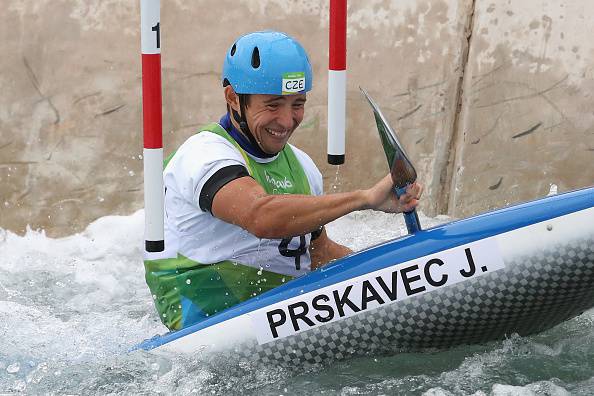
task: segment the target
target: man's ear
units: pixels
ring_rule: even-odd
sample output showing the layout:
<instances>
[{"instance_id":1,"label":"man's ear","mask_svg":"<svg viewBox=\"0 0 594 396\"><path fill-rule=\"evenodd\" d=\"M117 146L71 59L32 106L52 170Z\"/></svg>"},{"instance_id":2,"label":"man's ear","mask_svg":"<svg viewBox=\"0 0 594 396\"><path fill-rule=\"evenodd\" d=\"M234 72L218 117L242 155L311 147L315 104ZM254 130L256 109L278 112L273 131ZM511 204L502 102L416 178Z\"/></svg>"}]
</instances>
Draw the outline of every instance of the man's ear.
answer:
<instances>
[{"instance_id":1,"label":"man's ear","mask_svg":"<svg viewBox=\"0 0 594 396\"><path fill-rule=\"evenodd\" d=\"M224 89L225 100L230 107L237 112L240 112L239 96L236 94L231 85L227 85Z\"/></svg>"}]
</instances>

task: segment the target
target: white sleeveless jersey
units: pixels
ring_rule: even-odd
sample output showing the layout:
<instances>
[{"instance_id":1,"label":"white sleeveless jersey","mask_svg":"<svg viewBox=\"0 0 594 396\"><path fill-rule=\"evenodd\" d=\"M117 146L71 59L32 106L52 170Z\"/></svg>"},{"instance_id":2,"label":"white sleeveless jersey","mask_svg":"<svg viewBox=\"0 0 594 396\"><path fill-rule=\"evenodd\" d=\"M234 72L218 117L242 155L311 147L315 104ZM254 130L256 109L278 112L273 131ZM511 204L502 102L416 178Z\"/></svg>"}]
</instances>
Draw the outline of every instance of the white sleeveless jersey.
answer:
<instances>
[{"instance_id":1,"label":"white sleeveless jersey","mask_svg":"<svg viewBox=\"0 0 594 396\"><path fill-rule=\"evenodd\" d=\"M181 145L164 170L165 202L165 252L144 252L146 260L176 257L178 253L201 264L209 264L229 260L245 265L295 277L310 271L311 261L308 248L300 258L297 266L294 257L286 257L280 254L279 246L282 240L278 239L260 239L240 227L218 219L209 212L204 212L199 206L199 199L202 188L212 175L222 168L232 165L243 165L247 168L245 160L232 143L212 132L204 131L191 137ZM321 173L307 154L291 145L293 151L304 171L310 186L311 195L321 195L323 191L323 182ZM288 249L295 250L301 245L300 237L296 236L288 245ZM262 159L251 156L256 162L263 163L274 161L277 157ZM311 234L305 234L305 244L309 246Z\"/></svg>"}]
</instances>

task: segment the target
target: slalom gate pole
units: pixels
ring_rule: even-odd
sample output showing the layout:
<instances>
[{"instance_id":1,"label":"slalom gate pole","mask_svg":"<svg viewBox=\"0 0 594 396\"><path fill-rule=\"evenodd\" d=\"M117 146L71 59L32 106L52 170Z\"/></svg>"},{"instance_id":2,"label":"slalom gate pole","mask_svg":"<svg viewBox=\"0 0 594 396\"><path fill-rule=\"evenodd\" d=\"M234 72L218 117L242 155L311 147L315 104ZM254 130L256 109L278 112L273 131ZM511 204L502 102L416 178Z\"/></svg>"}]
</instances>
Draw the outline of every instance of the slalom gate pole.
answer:
<instances>
[{"instance_id":1,"label":"slalom gate pole","mask_svg":"<svg viewBox=\"0 0 594 396\"><path fill-rule=\"evenodd\" d=\"M163 161L162 112L160 26L160 0L141 0L141 40L142 62L142 97L144 146L143 153L144 177L145 223L145 249L149 252L159 252L164 250L164 222Z\"/></svg>"},{"instance_id":2,"label":"slalom gate pole","mask_svg":"<svg viewBox=\"0 0 594 396\"><path fill-rule=\"evenodd\" d=\"M329 46L328 99L328 163L334 165L344 164L345 158L346 88L346 35L347 13L347 0L330 0Z\"/></svg>"}]
</instances>

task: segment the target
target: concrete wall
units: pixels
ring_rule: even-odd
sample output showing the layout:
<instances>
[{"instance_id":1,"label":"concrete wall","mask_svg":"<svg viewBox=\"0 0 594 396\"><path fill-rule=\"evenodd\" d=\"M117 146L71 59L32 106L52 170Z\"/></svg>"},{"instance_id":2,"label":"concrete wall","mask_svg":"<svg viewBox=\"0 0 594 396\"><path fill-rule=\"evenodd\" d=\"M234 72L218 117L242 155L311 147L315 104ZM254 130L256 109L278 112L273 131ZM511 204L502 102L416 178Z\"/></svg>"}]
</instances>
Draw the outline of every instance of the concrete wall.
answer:
<instances>
[{"instance_id":1,"label":"concrete wall","mask_svg":"<svg viewBox=\"0 0 594 396\"><path fill-rule=\"evenodd\" d=\"M364 188L388 171L371 112L357 89L362 86L379 102L409 151L428 190L421 209L428 214L449 213L460 217L509 203L545 195L553 182L562 190L594 184L594 133L592 105L594 54L588 35L594 24L589 17L594 9L587 0L550 2L531 0L519 3L460 0L350 1L348 16L347 164L337 168L325 164L326 133L328 1L292 0L163 0L161 16L165 152L170 151L197 130L197 126L218 119L225 110L220 82L223 54L237 36L248 31L268 28L286 31L299 39L310 53L314 69L314 90L308 96L305 120L291 141L311 154L324 173L327 192ZM79 231L94 219L107 214L127 214L142 207L142 149L140 83L139 1L6 0L0 13L1 52L0 71L0 227L23 233L27 224L56 236Z\"/></svg>"},{"instance_id":2,"label":"concrete wall","mask_svg":"<svg viewBox=\"0 0 594 396\"><path fill-rule=\"evenodd\" d=\"M594 25L594 3L586 0L572 1L551 1L497 2L480 0L475 3L469 60L464 75L462 110L456 130L455 167L452 173L449 202L450 213L456 216L463 216L510 203L547 195L551 184L557 184L560 192L594 184L594 43L591 36Z\"/></svg>"}]
</instances>

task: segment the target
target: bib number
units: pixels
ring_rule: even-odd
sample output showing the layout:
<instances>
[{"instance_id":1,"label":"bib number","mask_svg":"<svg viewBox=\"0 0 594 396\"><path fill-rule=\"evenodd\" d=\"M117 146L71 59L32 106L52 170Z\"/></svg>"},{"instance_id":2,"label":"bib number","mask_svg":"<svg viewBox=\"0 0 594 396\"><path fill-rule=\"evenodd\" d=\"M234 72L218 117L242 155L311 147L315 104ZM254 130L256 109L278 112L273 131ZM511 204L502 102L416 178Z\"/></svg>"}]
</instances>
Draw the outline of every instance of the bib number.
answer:
<instances>
[{"instance_id":1,"label":"bib number","mask_svg":"<svg viewBox=\"0 0 594 396\"><path fill-rule=\"evenodd\" d=\"M286 238L282 239L278 247L279 252L282 256L287 257L293 257L295 260L295 266L296 270L301 270L301 264L300 260L301 256L305 254L307 250L306 247L306 240L304 235L299 236L300 243L298 248L293 250L294 249L289 249L289 245L294 237Z\"/></svg>"}]
</instances>

